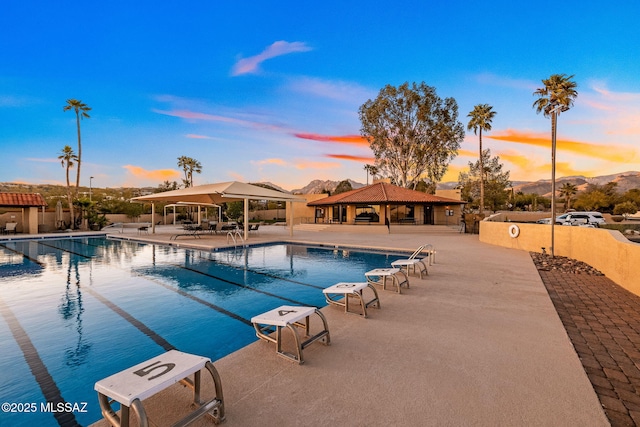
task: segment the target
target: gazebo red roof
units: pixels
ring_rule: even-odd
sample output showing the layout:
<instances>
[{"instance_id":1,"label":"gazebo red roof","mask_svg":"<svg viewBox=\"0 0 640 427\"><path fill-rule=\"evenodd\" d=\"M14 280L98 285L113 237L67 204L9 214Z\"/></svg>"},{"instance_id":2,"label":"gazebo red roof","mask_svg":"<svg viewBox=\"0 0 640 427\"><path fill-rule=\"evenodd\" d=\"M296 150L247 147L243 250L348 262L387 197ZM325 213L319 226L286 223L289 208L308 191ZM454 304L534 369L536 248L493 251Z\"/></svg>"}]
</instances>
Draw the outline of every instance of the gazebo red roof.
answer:
<instances>
[{"instance_id":1,"label":"gazebo red roof","mask_svg":"<svg viewBox=\"0 0 640 427\"><path fill-rule=\"evenodd\" d=\"M464 204L465 202L458 200L446 198L409 189L404 188L384 182L379 182L364 187L335 195L307 203L308 206L321 206L341 204L435 204L441 205L454 204Z\"/></svg>"},{"instance_id":2,"label":"gazebo red roof","mask_svg":"<svg viewBox=\"0 0 640 427\"><path fill-rule=\"evenodd\" d=\"M0 193L0 206L5 207L37 207L48 206L44 199L43 196L38 193Z\"/></svg>"}]
</instances>

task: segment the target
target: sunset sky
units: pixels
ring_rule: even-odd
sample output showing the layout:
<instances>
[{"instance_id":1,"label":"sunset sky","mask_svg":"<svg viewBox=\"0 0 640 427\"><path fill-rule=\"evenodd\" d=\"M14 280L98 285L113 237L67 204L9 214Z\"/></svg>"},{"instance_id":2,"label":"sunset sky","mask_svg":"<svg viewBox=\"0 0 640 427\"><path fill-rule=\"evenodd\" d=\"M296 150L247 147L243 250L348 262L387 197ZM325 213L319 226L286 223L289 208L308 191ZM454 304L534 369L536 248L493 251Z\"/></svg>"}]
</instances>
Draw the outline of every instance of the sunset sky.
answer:
<instances>
[{"instance_id":1,"label":"sunset sky","mask_svg":"<svg viewBox=\"0 0 640 427\"><path fill-rule=\"evenodd\" d=\"M552 1L523 2L505 1L367 1L280 2L164 1L54 2L53 1L4 1L0 13L0 182L65 184L65 173L57 157L66 144L77 150L75 114L62 111L67 99L76 97L92 107L91 118L82 121L82 184L97 187L156 186L166 180L181 182L182 172L177 165L177 157L190 156L202 162L203 172L194 176L195 185L225 181L271 182L291 191L315 179L367 181L364 165L373 162L372 152L360 136L358 108L386 85L422 81L436 89L439 96L456 98L464 127L475 104L488 103L497 111L491 132L484 134L483 145L501 158L513 181L550 179L550 120L533 110L534 92L553 73L575 75L579 94L573 108L559 116L557 176L598 176L640 169L640 33L637 22L639 2ZM454 181L478 156L478 137L470 131L443 181Z\"/></svg>"}]
</instances>

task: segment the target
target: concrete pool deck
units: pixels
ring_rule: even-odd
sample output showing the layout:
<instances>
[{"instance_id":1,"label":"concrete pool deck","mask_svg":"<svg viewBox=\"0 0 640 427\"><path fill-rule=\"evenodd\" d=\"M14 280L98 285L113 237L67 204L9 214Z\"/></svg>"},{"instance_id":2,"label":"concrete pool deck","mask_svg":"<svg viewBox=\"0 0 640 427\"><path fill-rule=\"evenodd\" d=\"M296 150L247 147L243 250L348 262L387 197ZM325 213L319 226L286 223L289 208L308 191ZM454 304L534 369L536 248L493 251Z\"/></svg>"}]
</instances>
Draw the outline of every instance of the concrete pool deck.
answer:
<instances>
[{"instance_id":1,"label":"concrete pool deck","mask_svg":"<svg viewBox=\"0 0 640 427\"><path fill-rule=\"evenodd\" d=\"M331 346L314 344L305 350L305 364L298 365L276 356L273 344L259 341L214 362L222 379L227 420L225 426L299 426L336 425L369 426L482 425L588 426L610 425L528 252L481 244L477 236L460 234L453 228L435 226L419 233L381 234L295 231L292 238L284 227L264 227L247 242L292 241L361 247L412 250L422 244L431 243L437 249L436 262L423 280L411 276L411 287L400 294L379 289L382 309L369 309L369 319L348 315L336 307L323 308L331 333ZM144 402L152 421L157 425L168 425L188 412L190 390L176 385ZM170 242L175 245L208 248L227 245L226 236L218 235L197 239L186 237ZM138 235L136 230L113 236L167 243L177 227L164 226L154 235ZM206 418L194 425L213 425ZM94 426L107 426L105 420Z\"/></svg>"}]
</instances>

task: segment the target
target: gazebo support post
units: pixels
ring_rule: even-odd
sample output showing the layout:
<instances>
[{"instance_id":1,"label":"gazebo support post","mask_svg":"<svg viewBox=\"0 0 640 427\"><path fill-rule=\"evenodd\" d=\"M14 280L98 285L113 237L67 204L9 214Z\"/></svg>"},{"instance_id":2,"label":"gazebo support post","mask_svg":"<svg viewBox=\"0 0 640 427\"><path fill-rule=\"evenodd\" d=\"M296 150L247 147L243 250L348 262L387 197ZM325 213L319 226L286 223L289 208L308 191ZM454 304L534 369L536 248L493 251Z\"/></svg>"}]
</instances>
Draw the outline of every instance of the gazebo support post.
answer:
<instances>
[{"instance_id":1,"label":"gazebo support post","mask_svg":"<svg viewBox=\"0 0 640 427\"><path fill-rule=\"evenodd\" d=\"M244 202L244 220L243 224L244 234L244 239L247 240L249 239L248 227L249 215L249 199L245 197Z\"/></svg>"}]
</instances>

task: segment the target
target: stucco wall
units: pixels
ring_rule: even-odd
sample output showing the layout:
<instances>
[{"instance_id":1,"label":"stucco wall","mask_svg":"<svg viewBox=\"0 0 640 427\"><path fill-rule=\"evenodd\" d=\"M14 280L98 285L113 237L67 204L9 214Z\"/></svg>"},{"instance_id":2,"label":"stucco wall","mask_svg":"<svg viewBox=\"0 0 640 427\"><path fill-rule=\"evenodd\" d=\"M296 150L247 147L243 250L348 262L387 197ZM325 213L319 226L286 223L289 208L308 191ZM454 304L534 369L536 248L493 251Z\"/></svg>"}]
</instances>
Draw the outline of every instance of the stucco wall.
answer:
<instances>
[{"instance_id":1,"label":"stucco wall","mask_svg":"<svg viewBox=\"0 0 640 427\"><path fill-rule=\"evenodd\" d=\"M568 226L555 226L554 236L555 244L555 255L569 257L586 263L599 270L616 283L637 295L640 295L640 245L629 241L620 232L611 230ZM480 242L516 249L537 252L542 252L543 246L548 252L551 244L551 226L539 224L520 224L505 222L497 222L481 221L480 226ZM517 225L520 231L518 237L512 238L509 234L510 225Z\"/></svg>"}]
</instances>

